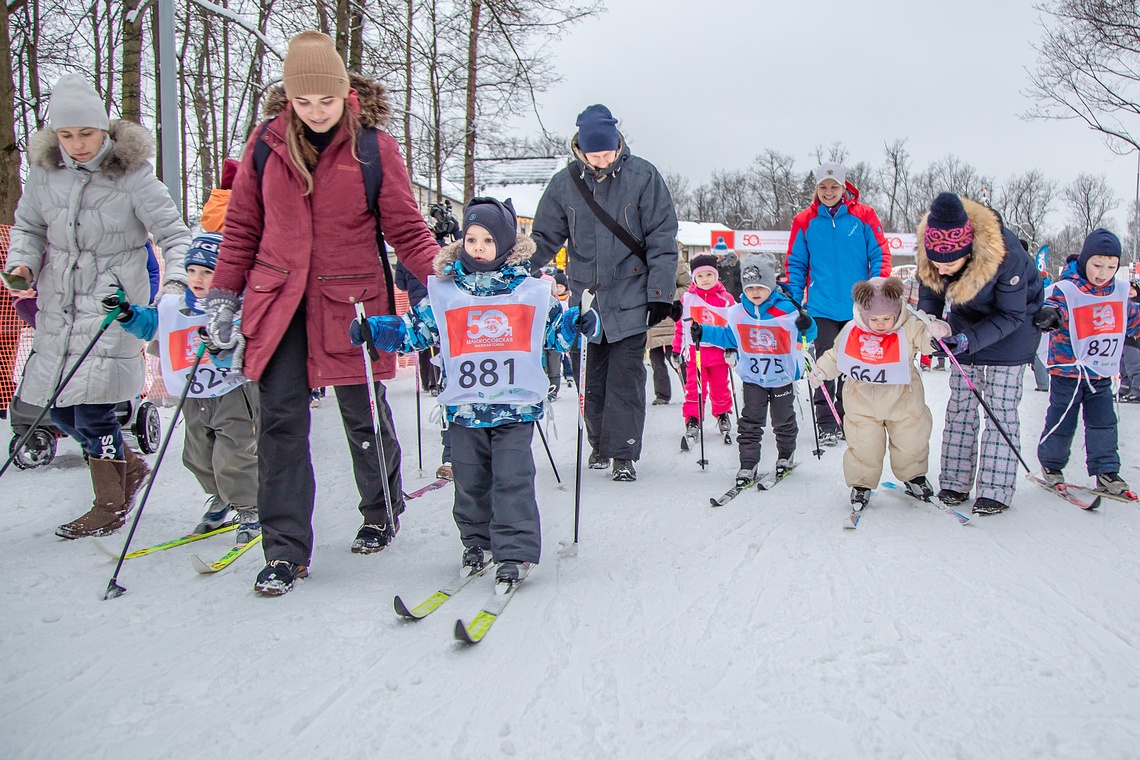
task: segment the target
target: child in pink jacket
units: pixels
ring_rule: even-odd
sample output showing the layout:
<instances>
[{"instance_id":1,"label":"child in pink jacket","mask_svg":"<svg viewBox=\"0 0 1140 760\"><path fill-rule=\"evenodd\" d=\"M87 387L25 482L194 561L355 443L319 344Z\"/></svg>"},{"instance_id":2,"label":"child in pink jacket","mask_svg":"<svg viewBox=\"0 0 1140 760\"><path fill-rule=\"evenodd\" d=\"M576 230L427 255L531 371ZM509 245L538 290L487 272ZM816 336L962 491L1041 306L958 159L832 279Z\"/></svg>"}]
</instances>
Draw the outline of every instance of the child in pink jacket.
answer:
<instances>
[{"instance_id":1,"label":"child in pink jacket","mask_svg":"<svg viewBox=\"0 0 1140 760\"><path fill-rule=\"evenodd\" d=\"M692 283L682 299L683 317L676 325L672 350L687 361L686 380L686 396L683 408L686 425L685 437L689 442L696 441L703 419L704 411L698 399L698 373L702 386L703 397L711 400L711 410L717 421L718 430L723 434L726 444L731 444L731 421L728 415L733 405L730 384L730 368L725 359L725 350L707 345L700 347L700 360L698 366L697 349L690 336L691 324L726 326L728 309L737 303L720 282L714 255L703 254L691 258Z\"/></svg>"}]
</instances>

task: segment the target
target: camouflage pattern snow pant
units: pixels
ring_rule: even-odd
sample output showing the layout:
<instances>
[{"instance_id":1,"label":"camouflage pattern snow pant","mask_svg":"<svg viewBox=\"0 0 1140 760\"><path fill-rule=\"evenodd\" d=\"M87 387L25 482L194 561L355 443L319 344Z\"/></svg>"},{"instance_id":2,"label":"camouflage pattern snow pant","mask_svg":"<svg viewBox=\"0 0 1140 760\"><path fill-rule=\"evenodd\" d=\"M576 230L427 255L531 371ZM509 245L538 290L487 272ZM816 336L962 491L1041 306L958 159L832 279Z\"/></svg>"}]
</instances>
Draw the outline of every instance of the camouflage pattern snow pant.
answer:
<instances>
[{"instance_id":1,"label":"camouflage pattern snow pant","mask_svg":"<svg viewBox=\"0 0 1140 760\"><path fill-rule=\"evenodd\" d=\"M962 375L955 370L950 375L951 394L947 406L942 441L940 487L966 493L971 491L976 479L977 485L976 497L986 497L1009 506L1015 489L1018 459L988 416L981 437L981 463L978 467L980 417L986 416ZM1018 408L1022 397L1025 366L970 365L963 367L1014 443L1020 447L1020 426Z\"/></svg>"}]
</instances>

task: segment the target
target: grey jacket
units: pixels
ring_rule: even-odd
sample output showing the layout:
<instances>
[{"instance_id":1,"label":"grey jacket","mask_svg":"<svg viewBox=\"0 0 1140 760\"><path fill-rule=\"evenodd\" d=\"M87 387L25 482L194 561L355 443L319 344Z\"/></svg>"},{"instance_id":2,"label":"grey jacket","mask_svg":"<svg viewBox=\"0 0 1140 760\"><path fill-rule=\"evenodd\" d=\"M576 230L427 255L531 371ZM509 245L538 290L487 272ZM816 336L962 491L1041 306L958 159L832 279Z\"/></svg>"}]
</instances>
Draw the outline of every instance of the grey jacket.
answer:
<instances>
[{"instance_id":1,"label":"grey jacket","mask_svg":"<svg viewBox=\"0 0 1140 760\"><path fill-rule=\"evenodd\" d=\"M165 280L185 283L184 255L192 237L163 184L158 181L149 162L155 142L143 127L128 121L112 121L106 145L93 160L79 166L62 151L53 130L40 130L29 142L30 169L15 216L6 268L23 265L31 271L39 309L36 333L19 392L20 399L40 406L47 402L60 380L95 336L104 317L100 301L121 285L132 303L146 304L151 300L145 243L151 233L165 260ZM107 330L57 401L58 407L89 403L117 403L140 393L146 376L141 340L126 333L117 322Z\"/></svg>"},{"instance_id":2,"label":"grey jacket","mask_svg":"<svg viewBox=\"0 0 1140 760\"><path fill-rule=\"evenodd\" d=\"M536 268L552 260L564 243L568 245L567 274L574 304L579 303L584 290L593 288L606 339L612 342L645 332L648 302L672 303L676 286L678 251L676 241L678 223L670 193L661 175L652 164L631 154L623 139L617 160L601 172L589 166L574 139L572 146L576 159L553 176L539 204L531 235L538 248L531 265ZM574 184L571 172L583 174L599 205L647 249L647 266L596 218Z\"/></svg>"}]
</instances>

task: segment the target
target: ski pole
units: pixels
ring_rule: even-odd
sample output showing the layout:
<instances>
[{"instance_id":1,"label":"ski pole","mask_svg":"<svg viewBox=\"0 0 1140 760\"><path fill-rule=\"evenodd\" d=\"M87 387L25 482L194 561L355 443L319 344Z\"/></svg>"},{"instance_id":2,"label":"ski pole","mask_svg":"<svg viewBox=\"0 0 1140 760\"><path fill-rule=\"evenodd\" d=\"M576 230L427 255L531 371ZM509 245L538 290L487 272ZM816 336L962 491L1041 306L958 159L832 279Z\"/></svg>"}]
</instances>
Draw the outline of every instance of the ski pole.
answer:
<instances>
[{"instance_id":1,"label":"ski pole","mask_svg":"<svg viewBox=\"0 0 1140 760\"><path fill-rule=\"evenodd\" d=\"M700 448L700 458L697 462L703 471L708 463L705 457L704 437L703 430L704 403L703 385L700 344L697 342L695 350L695 366L699 408L698 414L699 426Z\"/></svg>"},{"instance_id":2,"label":"ski pole","mask_svg":"<svg viewBox=\"0 0 1140 760\"><path fill-rule=\"evenodd\" d=\"M549 446L541 425L536 423L539 435L542 442L551 465L557 482L561 487L562 483Z\"/></svg>"},{"instance_id":3,"label":"ski pole","mask_svg":"<svg viewBox=\"0 0 1140 760\"><path fill-rule=\"evenodd\" d=\"M416 414L418 467L421 476L423 469L422 446L421 413L421 389L420 374L422 357L419 352L416 352Z\"/></svg>"},{"instance_id":4,"label":"ski pole","mask_svg":"<svg viewBox=\"0 0 1140 760\"><path fill-rule=\"evenodd\" d=\"M48 401L41 409L33 422L19 439L11 448L7 461L0 469L0 478L5 473L15 458L33 434L84 361L93 349L96 343L123 309L121 305L127 303L126 295L121 289L116 292L120 300L120 306L109 312L100 325L95 335L76 361L69 372L61 381Z\"/></svg>"},{"instance_id":5,"label":"ski pole","mask_svg":"<svg viewBox=\"0 0 1140 760\"><path fill-rule=\"evenodd\" d=\"M578 377L576 382L579 402L575 487L574 534L572 546L564 546L562 552L564 556L571 556L576 553L579 540L581 493L581 482L583 451L583 439L585 428L585 386L587 355L587 344L584 333L584 314L592 308L594 293L590 290L585 290L582 295L579 311L579 327L578 331L579 347L579 362Z\"/></svg>"},{"instance_id":6,"label":"ski pole","mask_svg":"<svg viewBox=\"0 0 1140 760\"><path fill-rule=\"evenodd\" d=\"M367 323L363 304L359 300L355 304L355 309L362 333L367 339L361 347L364 364L370 404L370 408L379 460L382 472L382 483L384 493L388 530L395 531L395 520L388 474L388 467L384 447L378 408L370 348L372 343L371 336L371 328Z\"/></svg>"},{"instance_id":7,"label":"ski pole","mask_svg":"<svg viewBox=\"0 0 1140 760\"><path fill-rule=\"evenodd\" d=\"M730 386L732 394L734 411L737 419L737 424L739 428L740 414L740 410L735 387L734 368L729 367Z\"/></svg>"},{"instance_id":8,"label":"ski pole","mask_svg":"<svg viewBox=\"0 0 1140 760\"><path fill-rule=\"evenodd\" d=\"M819 431L816 411L809 384L809 407L811 410L811 414L815 444L815 448L812 453L820 460L824 452L820 445L819 436ZM802 344L804 349L805 365L806 366L807 341L803 339Z\"/></svg>"},{"instance_id":9,"label":"ski pole","mask_svg":"<svg viewBox=\"0 0 1140 760\"><path fill-rule=\"evenodd\" d=\"M175 408L174 415L164 437L137 509L113 575L109 582L103 600L120 597L126 590L117 581L152 487L164 457L167 447L174 432L189 391L196 380L196 374L206 349L206 343L203 339L199 344L189 376Z\"/></svg>"},{"instance_id":10,"label":"ski pole","mask_svg":"<svg viewBox=\"0 0 1140 760\"><path fill-rule=\"evenodd\" d=\"M828 405L837 424L842 430L843 424L834 401L825 384L821 383L819 387ZM812 370L813 366L807 359L805 354L805 364L809 372ZM813 401L813 415L814 413L814 399Z\"/></svg>"}]
</instances>

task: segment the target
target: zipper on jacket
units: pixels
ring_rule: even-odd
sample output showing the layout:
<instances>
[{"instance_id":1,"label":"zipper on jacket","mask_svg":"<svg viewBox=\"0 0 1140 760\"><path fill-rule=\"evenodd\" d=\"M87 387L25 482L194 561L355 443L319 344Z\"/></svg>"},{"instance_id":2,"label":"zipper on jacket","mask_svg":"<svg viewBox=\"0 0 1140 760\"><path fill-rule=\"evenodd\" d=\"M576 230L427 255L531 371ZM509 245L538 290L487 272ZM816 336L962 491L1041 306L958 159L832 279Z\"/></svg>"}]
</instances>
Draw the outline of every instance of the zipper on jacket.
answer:
<instances>
[{"instance_id":1,"label":"zipper on jacket","mask_svg":"<svg viewBox=\"0 0 1140 760\"><path fill-rule=\"evenodd\" d=\"M258 260L255 260L255 265L263 266L283 274L287 275L291 274L289 270Z\"/></svg>"},{"instance_id":2,"label":"zipper on jacket","mask_svg":"<svg viewBox=\"0 0 1140 760\"><path fill-rule=\"evenodd\" d=\"M344 280L371 279L375 276L372 274L354 274L350 275L342 275L322 276L318 276L317 280L321 282Z\"/></svg>"}]
</instances>

